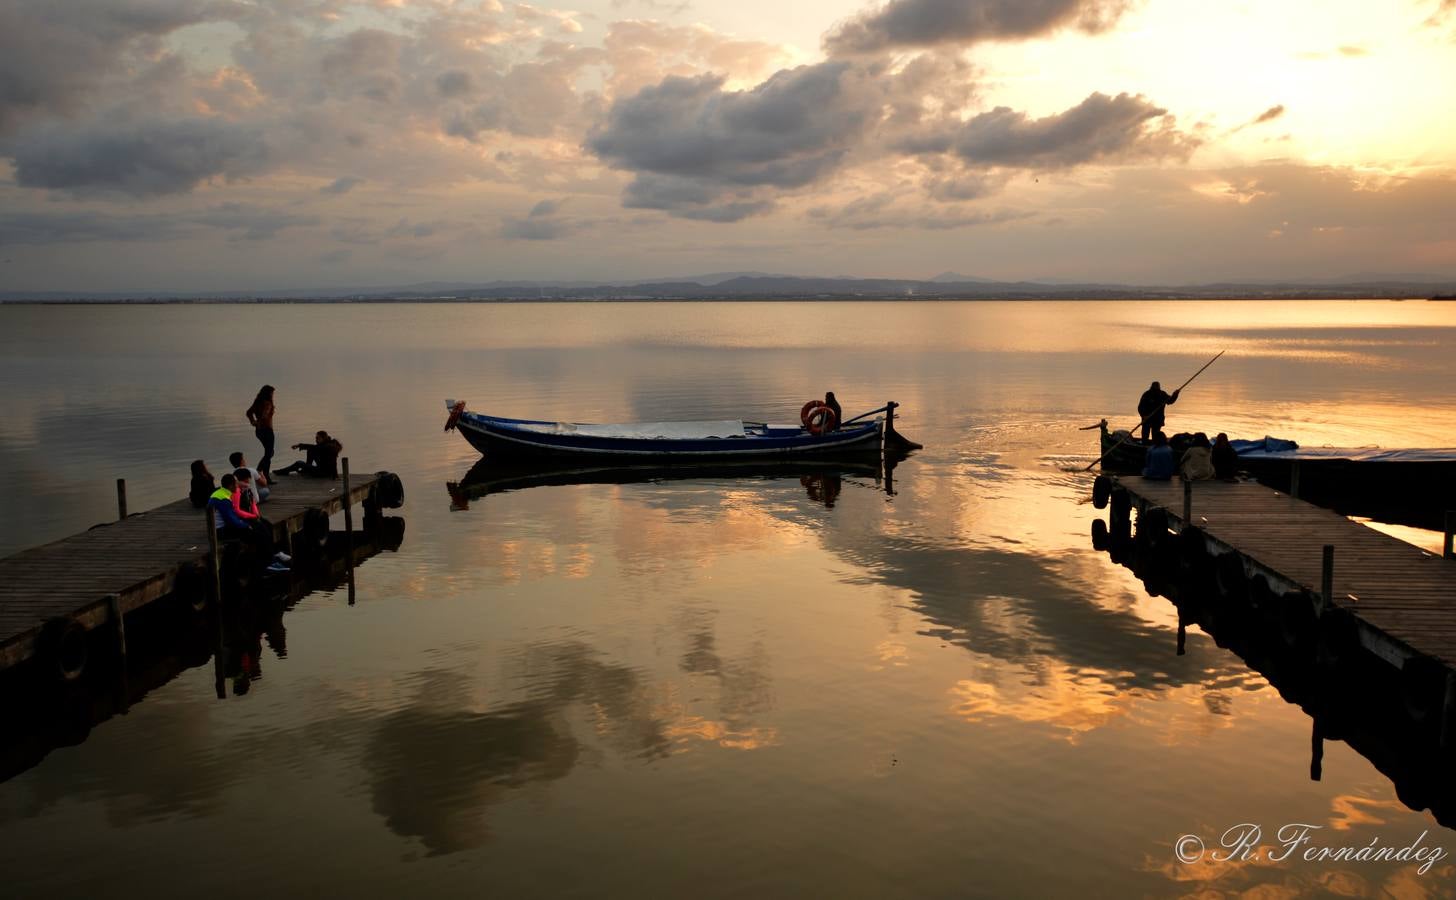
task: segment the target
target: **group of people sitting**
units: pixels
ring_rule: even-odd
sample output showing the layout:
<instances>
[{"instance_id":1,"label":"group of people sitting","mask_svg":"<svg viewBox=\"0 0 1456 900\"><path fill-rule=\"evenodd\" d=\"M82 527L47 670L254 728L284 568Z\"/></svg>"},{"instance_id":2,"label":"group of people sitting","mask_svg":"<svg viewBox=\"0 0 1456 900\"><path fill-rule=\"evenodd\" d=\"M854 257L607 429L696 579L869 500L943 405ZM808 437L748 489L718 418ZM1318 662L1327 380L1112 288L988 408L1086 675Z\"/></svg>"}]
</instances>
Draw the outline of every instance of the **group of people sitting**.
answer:
<instances>
[{"instance_id":1,"label":"group of people sitting","mask_svg":"<svg viewBox=\"0 0 1456 900\"><path fill-rule=\"evenodd\" d=\"M194 508L211 508L220 539L239 539L257 551L257 559L270 560L267 570L271 572L288 572L291 558L286 552L274 552L272 524L261 516L259 507L269 497L273 478L296 473L307 477L337 478L341 443L320 429L313 444L295 444L292 448L306 452L304 458L274 473L249 466L245 456L240 450L229 455L231 470L216 479L202 459L192 461L189 498Z\"/></svg>"},{"instance_id":2,"label":"group of people sitting","mask_svg":"<svg viewBox=\"0 0 1456 900\"><path fill-rule=\"evenodd\" d=\"M1235 478L1237 466L1237 454L1225 433L1219 433L1212 443L1203 432L1194 434L1181 457L1175 460L1174 450L1163 430L1154 432L1152 445L1148 450L1142 475L1148 478L1164 480L1171 479L1175 472L1185 481L1211 480L1216 479L1230 481Z\"/></svg>"}]
</instances>

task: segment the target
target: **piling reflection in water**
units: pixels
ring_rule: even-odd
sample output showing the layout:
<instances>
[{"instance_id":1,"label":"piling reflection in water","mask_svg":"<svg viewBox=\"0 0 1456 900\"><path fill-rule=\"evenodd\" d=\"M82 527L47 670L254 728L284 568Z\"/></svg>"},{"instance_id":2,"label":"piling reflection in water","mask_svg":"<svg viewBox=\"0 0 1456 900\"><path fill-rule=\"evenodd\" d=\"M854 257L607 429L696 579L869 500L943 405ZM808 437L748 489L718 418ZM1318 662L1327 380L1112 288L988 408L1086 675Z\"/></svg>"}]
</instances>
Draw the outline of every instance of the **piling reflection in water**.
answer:
<instances>
[{"instance_id":1,"label":"piling reflection in water","mask_svg":"<svg viewBox=\"0 0 1456 900\"><path fill-rule=\"evenodd\" d=\"M200 585L190 583L175 595L127 615L127 659L118 661L110 647L93 647L87 673L76 683L58 684L37 666L18 666L0 678L0 708L6 709L6 728L0 732L0 783L13 778L41 762L53 749L83 743L95 728L121 714L186 671L213 663L217 698L245 695L263 675L262 662L264 644L279 660L288 654L284 616L309 594L345 588L354 568L380 553L398 551L404 539L405 519L391 515L373 520L368 528L351 535L334 531L317 554L295 557L291 576L247 582L225 581L222 609L217 612L189 593L204 590ZM102 644L102 635L92 635L93 643Z\"/></svg>"},{"instance_id":2,"label":"piling reflection in water","mask_svg":"<svg viewBox=\"0 0 1456 900\"><path fill-rule=\"evenodd\" d=\"M1426 698L1414 695L1395 667L1329 629L1281 615L1279 605L1237 586L1223 587L1217 574L1190 567L1169 540L1157 547L1144 528L1140 534L1094 527L1093 531L1093 544L1136 575L1151 597L1166 597L1178 611L1177 639L1171 652L1181 658L1187 651L1187 628L1196 626L1266 680L1287 701L1309 715L1311 727L1309 777L1316 782L1322 778L1325 741L1342 741L1364 757L1392 782L1398 798L1412 811L1430 810L1440 824L1456 828L1456 754L1442 747L1440 710Z\"/></svg>"}]
</instances>

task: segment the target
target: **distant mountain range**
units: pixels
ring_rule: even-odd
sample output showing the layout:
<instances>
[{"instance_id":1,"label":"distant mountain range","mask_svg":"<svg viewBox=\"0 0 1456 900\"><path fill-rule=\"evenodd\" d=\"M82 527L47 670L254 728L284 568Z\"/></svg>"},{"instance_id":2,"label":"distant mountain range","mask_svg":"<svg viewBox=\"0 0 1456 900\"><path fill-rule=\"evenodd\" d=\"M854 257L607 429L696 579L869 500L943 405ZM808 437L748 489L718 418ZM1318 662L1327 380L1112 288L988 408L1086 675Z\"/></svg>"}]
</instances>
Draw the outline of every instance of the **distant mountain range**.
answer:
<instances>
[{"instance_id":1,"label":"distant mountain range","mask_svg":"<svg viewBox=\"0 0 1456 900\"><path fill-rule=\"evenodd\" d=\"M675 279L611 281L536 281L428 282L396 286L242 292L0 292L0 302L251 302L488 301L582 300L709 300L978 299L1287 299L1346 298L1409 299L1456 294L1456 275L1359 273L1335 278L1274 281L1239 281L1161 286L1114 284L1057 279L1007 282L947 271L926 280L837 277L805 277L755 272L722 272Z\"/></svg>"}]
</instances>

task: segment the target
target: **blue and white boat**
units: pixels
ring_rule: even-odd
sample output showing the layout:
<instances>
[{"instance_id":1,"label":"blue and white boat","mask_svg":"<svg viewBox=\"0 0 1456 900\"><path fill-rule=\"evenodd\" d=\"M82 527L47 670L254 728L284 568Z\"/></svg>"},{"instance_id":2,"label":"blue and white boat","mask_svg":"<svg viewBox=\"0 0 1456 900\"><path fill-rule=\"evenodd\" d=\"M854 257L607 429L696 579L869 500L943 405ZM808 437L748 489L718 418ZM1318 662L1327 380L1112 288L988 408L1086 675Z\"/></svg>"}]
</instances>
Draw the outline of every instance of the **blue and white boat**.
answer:
<instances>
[{"instance_id":1,"label":"blue and white boat","mask_svg":"<svg viewBox=\"0 0 1456 900\"><path fill-rule=\"evenodd\" d=\"M589 424L507 418L466 411L463 402L445 400L450 417L445 430L458 429L471 445L491 458L532 459L570 457L675 460L686 462L755 458L793 458L880 453L887 435L886 417L868 418L872 412L848 421L837 429L814 434L809 427L786 426L731 420ZM893 411L891 406L874 412Z\"/></svg>"}]
</instances>

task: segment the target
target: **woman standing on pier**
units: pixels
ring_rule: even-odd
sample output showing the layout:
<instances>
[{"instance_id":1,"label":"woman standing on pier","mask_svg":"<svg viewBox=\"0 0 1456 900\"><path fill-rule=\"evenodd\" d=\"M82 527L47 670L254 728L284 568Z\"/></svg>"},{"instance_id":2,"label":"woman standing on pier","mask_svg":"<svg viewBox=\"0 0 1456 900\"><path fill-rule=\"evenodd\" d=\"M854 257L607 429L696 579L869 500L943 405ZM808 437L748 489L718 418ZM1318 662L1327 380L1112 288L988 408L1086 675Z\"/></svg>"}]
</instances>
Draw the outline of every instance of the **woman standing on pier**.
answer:
<instances>
[{"instance_id":1,"label":"woman standing on pier","mask_svg":"<svg viewBox=\"0 0 1456 900\"><path fill-rule=\"evenodd\" d=\"M259 391L252 404L246 412L247 419L254 427L256 436L262 444L263 454L256 469L266 478L270 473L275 437L273 427L273 420L275 409L273 398L275 390L274 386L265 384Z\"/></svg>"}]
</instances>

